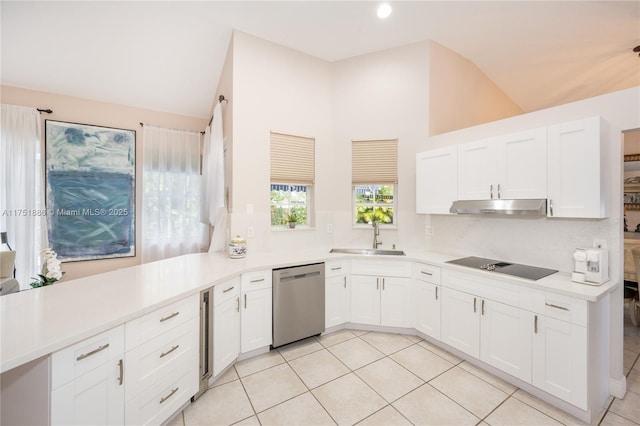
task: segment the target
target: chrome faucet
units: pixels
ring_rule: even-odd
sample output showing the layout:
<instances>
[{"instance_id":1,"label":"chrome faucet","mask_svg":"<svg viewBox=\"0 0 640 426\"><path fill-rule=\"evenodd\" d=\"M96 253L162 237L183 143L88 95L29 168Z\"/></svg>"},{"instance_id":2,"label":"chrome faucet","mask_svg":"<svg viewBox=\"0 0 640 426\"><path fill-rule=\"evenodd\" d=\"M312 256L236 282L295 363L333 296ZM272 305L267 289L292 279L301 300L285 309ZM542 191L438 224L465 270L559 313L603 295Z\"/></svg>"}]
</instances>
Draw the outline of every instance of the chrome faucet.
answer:
<instances>
[{"instance_id":1,"label":"chrome faucet","mask_svg":"<svg viewBox=\"0 0 640 426\"><path fill-rule=\"evenodd\" d=\"M373 249L378 249L378 246L382 245L382 241L378 241L379 233L379 225L377 221L372 221L372 225L374 229L373 245Z\"/></svg>"}]
</instances>

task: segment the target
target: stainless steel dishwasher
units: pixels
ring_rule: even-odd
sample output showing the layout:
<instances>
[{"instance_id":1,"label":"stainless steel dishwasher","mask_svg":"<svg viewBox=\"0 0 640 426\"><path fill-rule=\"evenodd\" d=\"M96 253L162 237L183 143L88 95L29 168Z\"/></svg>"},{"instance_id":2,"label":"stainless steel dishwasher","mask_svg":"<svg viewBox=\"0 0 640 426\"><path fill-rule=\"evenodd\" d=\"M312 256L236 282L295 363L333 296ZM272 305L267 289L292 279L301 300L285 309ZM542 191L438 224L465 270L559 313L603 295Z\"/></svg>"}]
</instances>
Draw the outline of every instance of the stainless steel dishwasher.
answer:
<instances>
[{"instance_id":1,"label":"stainless steel dishwasher","mask_svg":"<svg viewBox=\"0 0 640 426\"><path fill-rule=\"evenodd\" d=\"M273 348L325 332L325 281L324 262L306 265L276 269L272 270L273 302Z\"/></svg>"}]
</instances>

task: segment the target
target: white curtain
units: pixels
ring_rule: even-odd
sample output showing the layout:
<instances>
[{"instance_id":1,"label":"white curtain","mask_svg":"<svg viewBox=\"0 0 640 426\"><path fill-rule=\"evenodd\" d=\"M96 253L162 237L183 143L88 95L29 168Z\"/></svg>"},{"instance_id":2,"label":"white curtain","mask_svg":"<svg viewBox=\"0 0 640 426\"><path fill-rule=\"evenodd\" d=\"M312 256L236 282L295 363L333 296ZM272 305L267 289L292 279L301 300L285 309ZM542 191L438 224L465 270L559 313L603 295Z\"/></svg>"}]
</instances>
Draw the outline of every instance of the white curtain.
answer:
<instances>
[{"instance_id":1,"label":"white curtain","mask_svg":"<svg viewBox=\"0 0 640 426\"><path fill-rule=\"evenodd\" d=\"M47 246L46 215L44 198L43 161L41 154L41 121L39 112L33 108L1 104L0 150L0 231L7 232L8 242L12 249L16 251L15 270L21 289L28 289L31 278L40 273L41 267L39 257L41 250Z\"/></svg>"},{"instance_id":2,"label":"white curtain","mask_svg":"<svg viewBox=\"0 0 640 426\"><path fill-rule=\"evenodd\" d=\"M200 218L203 223L214 226L214 230L209 251L225 251L227 236L227 211L225 203L225 180L223 126L221 103L218 103L214 109L212 127L205 130L205 137L203 159L203 173L202 200Z\"/></svg>"},{"instance_id":3,"label":"white curtain","mask_svg":"<svg viewBox=\"0 0 640 426\"><path fill-rule=\"evenodd\" d=\"M201 189L200 167L200 133L143 125L143 174L142 261L147 262L185 254L203 251L208 246L208 234L206 226L199 221Z\"/></svg>"}]
</instances>

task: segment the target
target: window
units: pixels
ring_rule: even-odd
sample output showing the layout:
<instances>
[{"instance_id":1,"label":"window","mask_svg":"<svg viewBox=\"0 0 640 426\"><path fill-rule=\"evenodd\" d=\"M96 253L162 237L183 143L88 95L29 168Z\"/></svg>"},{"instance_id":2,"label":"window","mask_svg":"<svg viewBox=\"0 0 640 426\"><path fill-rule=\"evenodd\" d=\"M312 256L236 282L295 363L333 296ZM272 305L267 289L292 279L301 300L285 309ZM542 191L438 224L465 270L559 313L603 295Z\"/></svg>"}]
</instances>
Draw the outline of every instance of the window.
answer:
<instances>
[{"instance_id":1,"label":"window","mask_svg":"<svg viewBox=\"0 0 640 426\"><path fill-rule=\"evenodd\" d=\"M312 224L312 202L313 186L315 174L315 140L311 138L271 132L271 178L270 187L271 227L280 227L287 226L290 222L308 226Z\"/></svg>"},{"instance_id":2,"label":"window","mask_svg":"<svg viewBox=\"0 0 640 426\"><path fill-rule=\"evenodd\" d=\"M370 223L375 221L382 225L396 225L394 214L396 210L395 194L397 189L397 139L389 140L364 140L352 141L352 175L353 197L353 223L357 225Z\"/></svg>"},{"instance_id":3,"label":"window","mask_svg":"<svg viewBox=\"0 0 640 426\"><path fill-rule=\"evenodd\" d=\"M355 224L368 224L375 221L382 225L394 225L394 210L395 205L394 200L394 185L354 185L355 214Z\"/></svg>"}]
</instances>

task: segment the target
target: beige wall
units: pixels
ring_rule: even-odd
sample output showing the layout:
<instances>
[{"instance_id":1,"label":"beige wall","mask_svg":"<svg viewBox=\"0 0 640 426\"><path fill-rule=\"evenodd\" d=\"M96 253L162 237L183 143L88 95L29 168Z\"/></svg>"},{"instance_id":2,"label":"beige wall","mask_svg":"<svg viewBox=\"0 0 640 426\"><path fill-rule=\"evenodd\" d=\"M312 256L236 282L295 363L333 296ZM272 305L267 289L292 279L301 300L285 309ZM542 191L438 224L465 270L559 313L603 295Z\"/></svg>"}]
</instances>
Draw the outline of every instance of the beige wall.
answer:
<instances>
[{"instance_id":1,"label":"beige wall","mask_svg":"<svg viewBox=\"0 0 640 426\"><path fill-rule=\"evenodd\" d=\"M139 122L165 127L197 131L203 131L208 122L208 118L190 117L149 110L135 108L83 99L50 93L36 91L7 86L0 86L0 99L1 103L54 110L52 114L41 114L44 129L44 120L48 119L135 130L136 132L136 257L109 259L91 261L67 262L63 264L62 269L65 273L64 280L68 280L135 265L141 263L141 190L142 142L143 130ZM41 140L44 145L44 133Z\"/></svg>"},{"instance_id":2,"label":"beige wall","mask_svg":"<svg viewBox=\"0 0 640 426\"><path fill-rule=\"evenodd\" d=\"M429 101L430 135L435 135L521 114L525 112L516 104L473 63L458 54L435 42L430 42L430 96Z\"/></svg>"}]
</instances>

